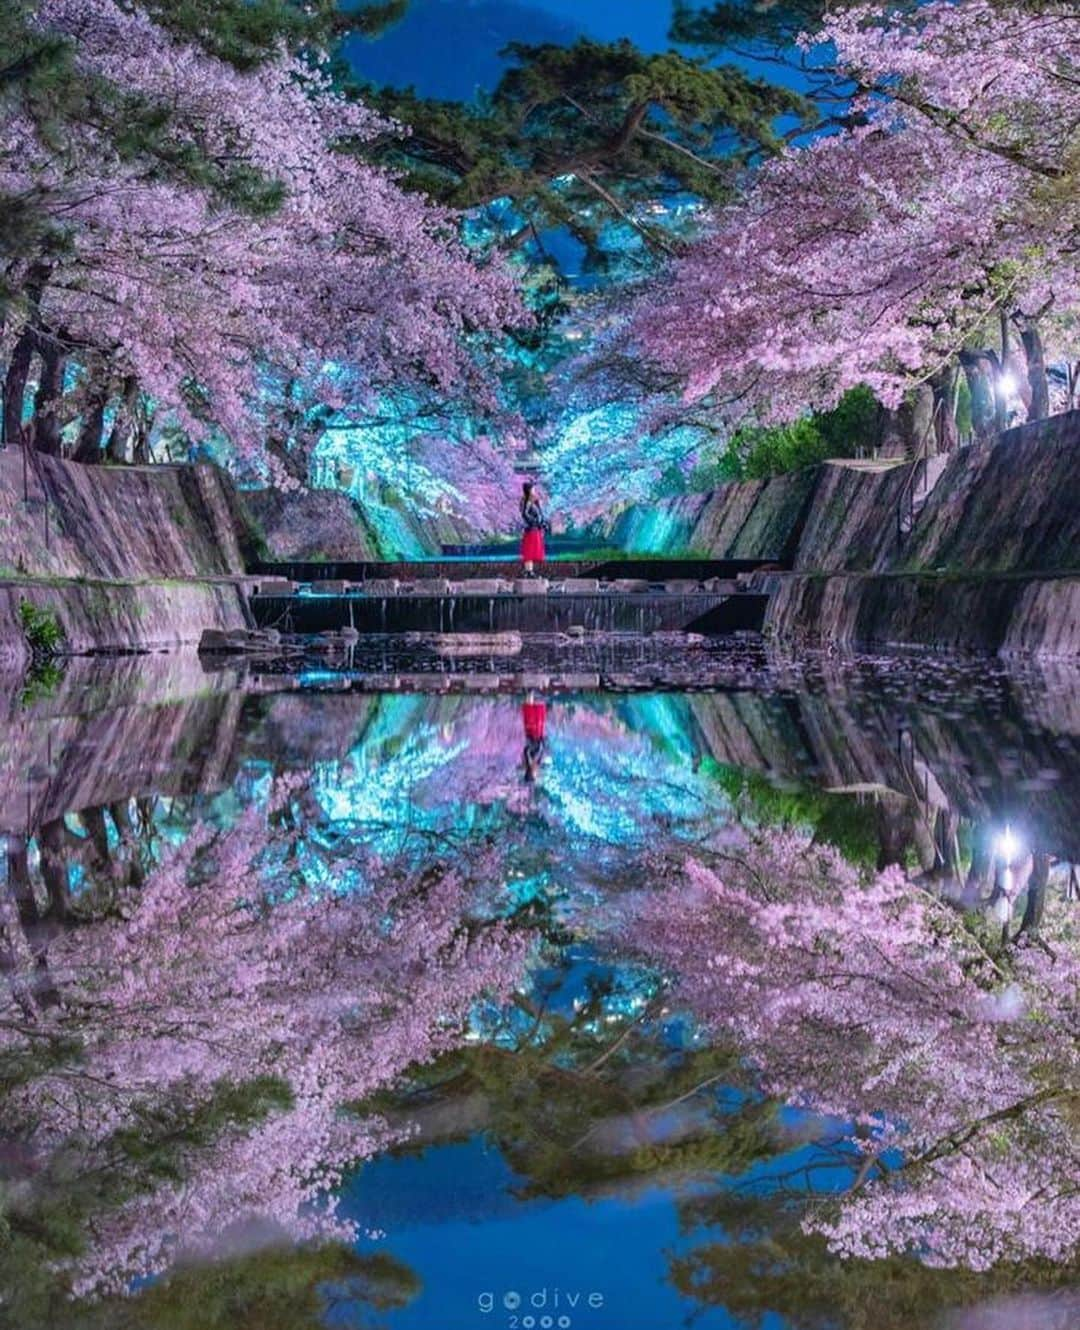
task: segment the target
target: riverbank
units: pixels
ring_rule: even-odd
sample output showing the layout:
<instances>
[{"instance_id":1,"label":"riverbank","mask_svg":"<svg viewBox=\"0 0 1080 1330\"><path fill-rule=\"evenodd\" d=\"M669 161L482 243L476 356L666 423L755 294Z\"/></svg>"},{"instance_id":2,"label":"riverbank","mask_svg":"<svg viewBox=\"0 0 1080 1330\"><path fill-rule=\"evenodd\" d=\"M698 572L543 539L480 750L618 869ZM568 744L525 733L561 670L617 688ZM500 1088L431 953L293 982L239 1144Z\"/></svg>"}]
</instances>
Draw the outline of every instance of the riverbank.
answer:
<instances>
[{"instance_id":1,"label":"riverbank","mask_svg":"<svg viewBox=\"0 0 1080 1330\"><path fill-rule=\"evenodd\" d=\"M0 581L0 669L16 672L26 668L35 654L57 655L154 651L197 645L205 628L234 629L249 625L246 595L242 578L150 580L41 579L15 578Z\"/></svg>"},{"instance_id":2,"label":"riverbank","mask_svg":"<svg viewBox=\"0 0 1080 1330\"><path fill-rule=\"evenodd\" d=\"M1076 473L1080 452L1080 411L1010 430L992 444L961 449L915 470L907 463L877 468L844 462L827 463L790 475L720 487L708 495L686 496L660 504L655 512L631 509L618 517L612 531L629 554L641 555L659 531L676 540L675 552L700 557L773 559L784 569L759 583L771 592L765 630L777 639L836 646L908 646L1080 658L1080 505L1076 501Z\"/></svg>"},{"instance_id":3,"label":"riverbank","mask_svg":"<svg viewBox=\"0 0 1080 1330\"><path fill-rule=\"evenodd\" d=\"M962 652L986 652L1007 657L1036 656L1059 660L1080 657L1080 576L1015 574L851 573L828 574L791 573L774 577L763 631L780 642L850 649L860 646L919 647Z\"/></svg>"}]
</instances>

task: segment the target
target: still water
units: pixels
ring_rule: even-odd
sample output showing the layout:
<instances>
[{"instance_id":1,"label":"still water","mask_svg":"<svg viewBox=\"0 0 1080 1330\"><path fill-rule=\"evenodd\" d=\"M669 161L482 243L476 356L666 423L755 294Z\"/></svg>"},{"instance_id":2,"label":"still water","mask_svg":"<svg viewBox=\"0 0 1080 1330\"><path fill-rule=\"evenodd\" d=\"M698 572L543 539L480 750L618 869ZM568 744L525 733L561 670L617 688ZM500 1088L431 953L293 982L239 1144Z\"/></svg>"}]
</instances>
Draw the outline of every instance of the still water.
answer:
<instances>
[{"instance_id":1,"label":"still water","mask_svg":"<svg viewBox=\"0 0 1080 1330\"><path fill-rule=\"evenodd\" d=\"M673 1326L1050 1328L1077 1325L1076 869L1080 856L1080 697L1076 672L897 657L775 659L750 644L583 645L570 668L555 649L461 660L389 640L336 658L204 671L190 656L71 664L64 677L8 683L0 758L5 991L2 1011L0 1317L17 1326L387 1327L391 1330L664 1330Z\"/></svg>"}]
</instances>

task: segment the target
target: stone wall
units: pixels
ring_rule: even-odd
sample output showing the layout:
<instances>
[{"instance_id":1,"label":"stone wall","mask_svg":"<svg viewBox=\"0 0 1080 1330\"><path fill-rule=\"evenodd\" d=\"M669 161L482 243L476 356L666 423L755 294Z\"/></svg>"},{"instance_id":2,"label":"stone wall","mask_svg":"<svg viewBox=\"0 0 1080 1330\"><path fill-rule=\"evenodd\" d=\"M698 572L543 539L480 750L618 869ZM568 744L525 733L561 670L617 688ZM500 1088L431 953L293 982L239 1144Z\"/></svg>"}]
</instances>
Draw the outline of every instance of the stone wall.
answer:
<instances>
[{"instance_id":1,"label":"stone wall","mask_svg":"<svg viewBox=\"0 0 1080 1330\"><path fill-rule=\"evenodd\" d=\"M965 448L950 457L894 566L959 570L976 568L997 571L1080 570L1080 412L1006 433L996 444Z\"/></svg>"},{"instance_id":2,"label":"stone wall","mask_svg":"<svg viewBox=\"0 0 1080 1330\"><path fill-rule=\"evenodd\" d=\"M797 542L792 566L798 571L833 572L856 570L880 570L890 567L900 552L897 524L897 506L908 483L910 471L905 465L878 472L857 470L839 465L825 465L817 469L816 483Z\"/></svg>"},{"instance_id":3,"label":"stone wall","mask_svg":"<svg viewBox=\"0 0 1080 1330\"><path fill-rule=\"evenodd\" d=\"M913 478L908 464L878 471L826 464L765 482L747 482L661 504L650 520L644 510L631 509L615 528L629 548L642 532L662 533L678 551L785 563L793 573L768 579L772 597L766 627L775 637L851 646L858 644L917 645L1063 657L1080 656L1080 484L1080 411L1009 430L993 444L960 449L949 457L907 535L901 538L896 517Z\"/></svg>"},{"instance_id":4,"label":"stone wall","mask_svg":"<svg viewBox=\"0 0 1080 1330\"><path fill-rule=\"evenodd\" d=\"M611 541L631 554L655 554L690 553L721 559L756 559L789 563L794 554L805 515L820 480L820 468L813 467L780 476L722 486L707 494L682 496L654 505L634 505L621 514L612 528Z\"/></svg>"},{"instance_id":5,"label":"stone wall","mask_svg":"<svg viewBox=\"0 0 1080 1330\"><path fill-rule=\"evenodd\" d=\"M5 534L0 559L0 577L17 575L106 578L179 578L237 574L243 572L244 560L232 486L225 474L211 465L126 467L87 466L10 448L0 450L0 529Z\"/></svg>"},{"instance_id":6,"label":"stone wall","mask_svg":"<svg viewBox=\"0 0 1080 1330\"><path fill-rule=\"evenodd\" d=\"M421 558L440 552L443 546L481 542L489 533L480 532L463 518L445 512L419 516L396 507L378 504L362 507L346 492L328 489L286 491L268 490L238 490L236 498L261 559L285 563L306 561L351 562Z\"/></svg>"},{"instance_id":7,"label":"stone wall","mask_svg":"<svg viewBox=\"0 0 1080 1330\"><path fill-rule=\"evenodd\" d=\"M766 615L765 633L773 638L800 643L846 647L876 645L892 647L915 645L952 650L1067 658L1080 655L1080 576L974 574L949 576L919 573L788 574L777 578Z\"/></svg>"},{"instance_id":8,"label":"stone wall","mask_svg":"<svg viewBox=\"0 0 1080 1330\"><path fill-rule=\"evenodd\" d=\"M143 651L197 644L205 627L240 628L248 623L248 611L241 583L234 581L153 581L136 583L56 580L52 582L11 580L0 582L0 670L22 670L29 660L30 651L21 622L21 605L24 601L53 616L65 636L61 654L103 651Z\"/></svg>"},{"instance_id":9,"label":"stone wall","mask_svg":"<svg viewBox=\"0 0 1080 1330\"><path fill-rule=\"evenodd\" d=\"M363 561L380 558L376 537L363 520L361 512L346 494L335 490L301 490L291 492L268 489L237 491L238 503L250 527L260 558L277 561L324 559L328 561Z\"/></svg>"}]
</instances>

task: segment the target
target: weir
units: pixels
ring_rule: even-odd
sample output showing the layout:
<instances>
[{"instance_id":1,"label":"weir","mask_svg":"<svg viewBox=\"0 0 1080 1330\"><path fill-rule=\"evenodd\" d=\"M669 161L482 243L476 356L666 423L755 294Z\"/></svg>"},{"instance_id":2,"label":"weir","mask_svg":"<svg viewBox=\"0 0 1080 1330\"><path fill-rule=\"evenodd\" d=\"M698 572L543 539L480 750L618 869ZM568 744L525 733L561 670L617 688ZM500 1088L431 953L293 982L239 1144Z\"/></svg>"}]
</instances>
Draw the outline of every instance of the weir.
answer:
<instances>
[{"instance_id":1,"label":"weir","mask_svg":"<svg viewBox=\"0 0 1080 1330\"><path fill-rule=\"evenodd\" d=\"M452 554L444 549L443 556L423 560L375 561L292 560L282 561L255 560L247 565L252 576L277 577L300 583L342 580L356 583L393 578L404 580L439 577L461 580L473 578L512 577L520 574L521 562L517 552L482 557ZM560 557L545 564L545 575L552 581L587 576L609 582L630 577L656 583L682 578L702 580L714 578L732 578L777 565L760 558L685 558L629 557L619 559Z\"/></svg>"},{"instance_id":2,"label":"weir","mask_svg":"<svg viewBox=\"0 0 1080 1330\"><path fill-rule=\"evenodd\" d=\"M301 634L325 633L349 628L363 634L524 632L529 633L651 633L667 631L691 631L714 634L762 628L768 595L744 567L734 571L727 561L648 561L574 567L574 575L516 580L490 575L498 569L490 564L468 564L468 570L483 569L488 576L455 578L437 575L429 565L401 564L364 565L365 577L357 581L326 576L300 581L267 572L257 584L250 603L256 626Z\"/></svg>"}]
</instances>

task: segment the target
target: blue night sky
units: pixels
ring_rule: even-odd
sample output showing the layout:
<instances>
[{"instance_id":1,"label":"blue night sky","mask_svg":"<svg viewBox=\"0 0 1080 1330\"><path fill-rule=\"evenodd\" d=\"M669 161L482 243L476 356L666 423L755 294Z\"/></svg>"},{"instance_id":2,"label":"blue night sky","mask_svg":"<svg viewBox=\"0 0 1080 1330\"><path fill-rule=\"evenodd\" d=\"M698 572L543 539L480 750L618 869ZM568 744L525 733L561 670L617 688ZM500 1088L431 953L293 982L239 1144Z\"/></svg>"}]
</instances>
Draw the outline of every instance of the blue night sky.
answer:
<instances>
[{"instance_id":1,"label":"blue night sky","mask_svg":"<svg viewBox=\"0 0 1080 1330\"><path fill-rule=\"evenodd\" d=\"M363 78L400 87L412 85L423 95L460 100L471 99L477 91L493 89L505 67L497 52L511 41L570 43L582 34L606 40L628 37L644 50L665 50L668 46L667 34L671 11L671 0L537 0L533 3L519 3L515 0L412 0L407 18L376 41L351 40L348 50L353 69Z\"/></svg>"}]
</instances>

